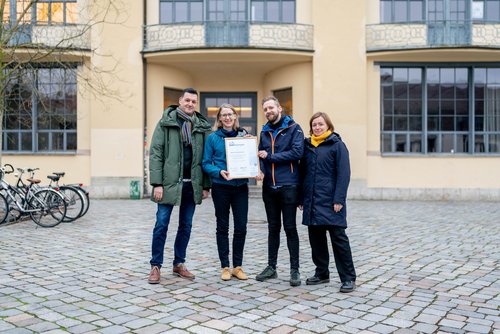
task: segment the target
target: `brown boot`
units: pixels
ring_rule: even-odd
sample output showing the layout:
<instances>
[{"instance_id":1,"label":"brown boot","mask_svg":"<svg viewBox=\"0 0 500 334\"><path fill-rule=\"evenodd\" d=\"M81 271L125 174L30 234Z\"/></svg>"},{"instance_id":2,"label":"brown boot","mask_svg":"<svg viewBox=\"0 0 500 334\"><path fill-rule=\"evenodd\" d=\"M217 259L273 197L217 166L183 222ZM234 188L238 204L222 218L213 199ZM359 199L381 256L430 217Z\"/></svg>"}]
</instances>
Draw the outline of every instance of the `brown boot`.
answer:
<instances>
[{"instance_id":1,"label":"brown boot","mask_svg":"<svg viewBox=\"0 0 500 334\"><path fill-rule=\"evenodd\" d=\"M195 277L196 276L189 272L185 265L182 263L180 263L173 267L173 274L178 276L184 278L192 280L195 278Z\"/></svg>"},{"instance_id":2,"label":"brown boot","mask_svg":"<svg viewBox=\"0 0 500 334\"><path fill-rule=\"evenodd\" d=\"M156 266L152 266L149 276L148 281L149 284L159 284L160 282L160 267Z\"/></svg>"}]
</instances>

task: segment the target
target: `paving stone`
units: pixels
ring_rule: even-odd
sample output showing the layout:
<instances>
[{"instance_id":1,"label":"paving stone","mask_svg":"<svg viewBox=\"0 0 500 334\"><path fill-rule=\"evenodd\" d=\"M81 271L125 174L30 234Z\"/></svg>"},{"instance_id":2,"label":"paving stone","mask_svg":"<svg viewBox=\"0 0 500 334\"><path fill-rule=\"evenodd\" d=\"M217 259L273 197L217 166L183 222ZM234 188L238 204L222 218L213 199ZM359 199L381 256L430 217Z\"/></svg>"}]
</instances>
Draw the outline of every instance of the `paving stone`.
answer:
<instances>
[{"instance_id":1,"label":"paving stone","mask_svg":"<svg viewBox=\"0 0 500 334\"><path fill-rule=\"evenodd\" d=\"M369 331L377 333L385 334L388 333L393 333L397 328L395 327L382 324L378 324L369 328Z\"/></svg>"},{"instance_id":2,"label":"paving stone","mask_svg":"<svg viewBox=\"0 0 500 334\"><path fill-rule=\"evenodd\" d=\"M191 240L188 250L188 266L197 276L195 281L184 280L170 274L172 251L178 216L178 207L174 211L165 249L165 267L160 285L147 285L151 233L154 223L155 205L148 200L93 200L90 212L78 222L61 225L51 229L34 229L34 225L21 223L1 226L2 244L0 251L0 332L49 332L56 334L65 331L73 333L218 333L365 333L466 333L500 333L498 261L491 257L498 249L496 236L500 234L498 203L474 202L475 212L465 211L462 202L368 201L350 201L348 232L359 277L357 290L349 294L338 293L339 283L332 264L332 282L328 285L289 287L289 256L285 241L280 244L278 278L260 283L253 277L267 265L267 224L253 224L248 228L245 255L245 269L252 278L246 281L221 282L216 268L220 267L215 241L215 228L212 201L204 201L196 210ZM314 273L306 227L297 225L301 243L301 270L304 279ZM262 200L251 198L249 213L251 220L266 220ZM127 224L127 229L117 235L116 224ZM44 254L34 261L33 254ZM23 263L32 263L29 269Z\"/></svg>"}]
</instances>

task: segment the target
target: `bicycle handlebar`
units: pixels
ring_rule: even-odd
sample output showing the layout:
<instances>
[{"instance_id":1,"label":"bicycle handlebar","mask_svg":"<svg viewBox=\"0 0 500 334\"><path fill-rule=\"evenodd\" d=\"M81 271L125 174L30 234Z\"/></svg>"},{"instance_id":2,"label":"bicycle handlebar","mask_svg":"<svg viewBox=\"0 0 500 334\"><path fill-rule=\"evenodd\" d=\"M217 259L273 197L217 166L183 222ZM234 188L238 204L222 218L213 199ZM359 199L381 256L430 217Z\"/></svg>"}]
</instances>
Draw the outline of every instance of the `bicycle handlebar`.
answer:
<instances>
[{"instance_id":1,"label":"bicycle handlebar","mask_svg":"<svg viewBox=\"0 0 500 334\"><path fill-rule=\"evenodd\" d=\"M14 169L12 165L10 164L5 164L4 166L0 168L2 172L6 174L10 174L10 173L14 172ZM10 167L10 170L9 170L5 168Z\"/></svg>"}]
</instances>

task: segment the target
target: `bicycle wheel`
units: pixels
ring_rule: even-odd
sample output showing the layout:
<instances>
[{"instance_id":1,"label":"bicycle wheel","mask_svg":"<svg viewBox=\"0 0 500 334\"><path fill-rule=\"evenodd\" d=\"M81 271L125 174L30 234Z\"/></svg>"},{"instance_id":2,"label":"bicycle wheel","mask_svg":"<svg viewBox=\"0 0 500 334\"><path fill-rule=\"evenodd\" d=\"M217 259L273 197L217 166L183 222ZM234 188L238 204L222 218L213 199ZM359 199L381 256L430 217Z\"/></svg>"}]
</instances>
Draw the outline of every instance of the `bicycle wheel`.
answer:
<instances>
[{"instance_id":1,"label":"bicycle wheel","mask_svg":"<svg viewBox=\"0 0 500 334\"><path fill-rule=\"evenodd\" d=\"M0 224L1 224L8 220L7 219L9 214L9 204L6 198L1 194L0 195Z\"/></svg>"},{"instance_id":2,"label":"bicycle wheel","mask_svg":"<svg viewBox=\"0 0 500 334\"><path fill-rule=\"evenodd\" d=\"M88 211L90 206L90 201L89 192L80 186L76 186L75 188L81 192L84 197L85 202L85 206L84 209L81 214L80 217L84 216Z\"/></svg>"},{"instance_id":3,"label":"bicycle wheel","mask_svg":"<svg viewBox=\"0 0 500 334\"><path fill-rule=\"evenodd\" d=\"M76 188L68 186L60 186L59 191L63 196L67 206L67 210L63 222L70 222L80 217L85 207L83 195Z\"/></svg>"},{"instance_id":4,"label":"bicycle wheel","mask_svg":"<svg viewBox=\"0 0 500 334\"><path fill-rule=\"evenodd\" d=\"M33 194L28 201L29 209L34 211L29 213L33 221L38 225L44 227L53 227L61 223L65 216L67 208L66 203L62 195L53 189L42 189Z\"/></svg>"},{"instance_id":5,"label":"bicycle wheel","mask_svg":"<svg viewBox=\"0 0 500 334\"><path fill-rule=\"evenodd\" d=\"M15 198L13 199L10 197L4 196L6 197L9 204L9 208L8 221L16 221L20 219L23 214L19 209L16 203L16 201L22 205L23 205L24 201L24 200L19 193L15 192L11 192L11 195Z\"/></svg>"}]
</instances>

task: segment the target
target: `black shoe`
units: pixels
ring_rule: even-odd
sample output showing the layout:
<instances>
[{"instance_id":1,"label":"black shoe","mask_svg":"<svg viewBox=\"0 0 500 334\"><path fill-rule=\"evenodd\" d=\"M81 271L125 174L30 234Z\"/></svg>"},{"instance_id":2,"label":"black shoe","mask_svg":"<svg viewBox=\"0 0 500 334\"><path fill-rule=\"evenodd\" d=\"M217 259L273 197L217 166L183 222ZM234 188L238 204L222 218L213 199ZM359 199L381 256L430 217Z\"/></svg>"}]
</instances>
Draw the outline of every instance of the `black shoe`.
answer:
<instances>
[{"instance_id":1,"label":"black shoe","mask_svg":"<svg viewBox=\"0 0 500 334\"><path fill-rule=\"evenodd\" d=\"M340 292L344 293L348 293L354 291L356 287L356 285L354 281L345 281L347 282L342 282L340 289Z\"/></svg>"},{"instance_id":2,"label":"black shoe","mask_svg":"<svg viewBox=\"0 0 500 334\"><path fill-rule=\"evenodd\" d=\"M290 274L290 281L289 281L291 286L300 286L301 284L300 273L298 269L291 269Z\"/></svg>"},{"instance_id":3,"label":"black shoe","mask_svg":"<svg viewBox=\"0 0 500 334\"><path fill-rule=\"evenodd\" d=\"M324 277L312 276L306 280L306 285L313 285L329 283L330 281L329 277Z\"/></svg>"},{"instance_id":4,"label":"black shoe","mask_svg":"<svg viewBox=\"0 0 500 334\"><path fill-rule=\"evenodd\" d=\"M256 280L259 281L264 281L268 279L277 278L277 274L276 270L272 267L271 266L267 266L261 273L256 276Z\"/></svg>"}]
</instances>

